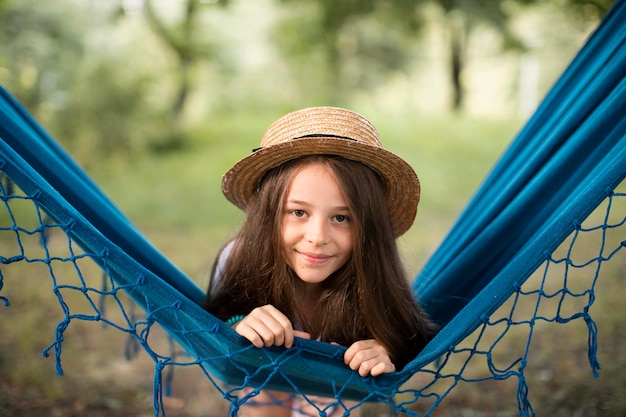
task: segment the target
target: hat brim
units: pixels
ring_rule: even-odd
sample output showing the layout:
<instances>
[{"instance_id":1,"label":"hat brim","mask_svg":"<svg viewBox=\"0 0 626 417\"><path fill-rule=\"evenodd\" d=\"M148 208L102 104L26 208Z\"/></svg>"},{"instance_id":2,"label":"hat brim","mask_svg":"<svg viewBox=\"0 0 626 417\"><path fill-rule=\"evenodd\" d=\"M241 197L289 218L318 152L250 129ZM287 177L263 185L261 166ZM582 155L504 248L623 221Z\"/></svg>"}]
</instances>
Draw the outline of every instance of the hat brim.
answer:
<instances>
[{"instance_id":1,"label":"hat brim","mask_svg":"<svg viewBox=\"0 0 626 417\"><path fill-rule=\"evenodd\" d=\"M222 181L222 190L227 199L240 208L245 211L249 201L256 190L260 179L267 171L287 161L309 155L336 155L361 162L376 171L385 181L389 212L395 236L400 236L410 228L414 221L420 196L420 184L415 172L409 164L397 155L380 147L372 146L358 141L334 137L321 136L296 139L260 149L242 159L224 174Z\"/></svg>"}]
</instances>

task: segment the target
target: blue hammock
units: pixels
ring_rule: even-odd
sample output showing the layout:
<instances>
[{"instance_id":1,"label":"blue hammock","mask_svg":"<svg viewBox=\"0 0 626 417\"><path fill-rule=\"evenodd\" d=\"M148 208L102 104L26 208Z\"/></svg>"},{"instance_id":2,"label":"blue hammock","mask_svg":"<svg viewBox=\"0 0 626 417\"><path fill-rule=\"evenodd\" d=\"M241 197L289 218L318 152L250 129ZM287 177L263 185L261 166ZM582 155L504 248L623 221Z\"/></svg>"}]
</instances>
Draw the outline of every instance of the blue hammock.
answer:
<instances>
[{"instance_id":1,"label":"blue hammock","mask_svg":"<svg viewBox=\"0 0 626 417\"><path fill-rule=\"evenodd\" d=\"M573 314L534 315L523 320L514 320L515 301L503 319L494 319L493 313L507 301L532 293L538 297L555 297L540 290L529 292L523 284L542 264L546 265L540 283L542 289L551 266L562 262L573 268L578 265L569 258L554 258L553 251L569 236L599 230L603 237L600 254L588 261L603 264L625 253L623 237L616 243L603 238L608 229L623 230L626 217L612 212L616 199L626 197L619 187L626 176L626 13L626 1L617 1L538 109L489 174L444 241L414 281L413 288L429 315L443 327L433 341L402 370L375 378L359 376L343 364L344 347L298 338L295 348L255 348L236 334L230 327L201 308L205 292L160 254L8 92L0 88L0 194L5 210L0 227L0 236L11 236L16 244L0 253L1 264L38 263L47 267L65 317L57 326L56 339L44 352L55 351L58 374L62 374L60 357L64 332L73 320L100 320L132 336L156 362L155 389L155 415L163 411L161 400L162 371L168 367L198 365L233 407L232 415L261 388L335 398L337 404L347 409L342 400L380 401L410 415L420 415L410 407L421 398L432 402L428 415L458 382L475 380L463 372L468 360L453 372L446 370L454 354L485 358L490 374L477 380L518 378L518 404L521 416L533 414L524 377L527 349L505 366L495 366L491 347L479 347L484 328L504 326L503 334L517 324L532 327L538 320L564 322L582 318L589 328L589 358L594 374L600 368L595 356L595 324L588 312L598 271L586 290L575 294L564 285L558 294L587 299L580 311ZM182 346L191 359L179 361L178 356L157 354L148 338L155 323L161 326ZM102 287L89 286L81 270L84 260L94 261L105 273ZM94 313L74 313L65 295L70 290L84 296ZM604 201L607 213L598 227L583 227L583 220ZM60 231L67 236L67 248L60 254L47 245L47 235ZM61 263L73 265L78 284L63 283L54 268ZM25 236L39 236L44 256L31 256L22 241ZM113 299L123 319L108 319L98 299ZM37 224L21 223L23 201L29 201ZM430 379L422 388L405 388L405 383L417 373ZM140 318L129 312L124 293L146 313ZM432 386L443 381L449 384L443 393L435 393ZM478 334L476 341L467 341L471 334ZM0 295L6 306L10 300Z\"/></svg>"}]
</instances>

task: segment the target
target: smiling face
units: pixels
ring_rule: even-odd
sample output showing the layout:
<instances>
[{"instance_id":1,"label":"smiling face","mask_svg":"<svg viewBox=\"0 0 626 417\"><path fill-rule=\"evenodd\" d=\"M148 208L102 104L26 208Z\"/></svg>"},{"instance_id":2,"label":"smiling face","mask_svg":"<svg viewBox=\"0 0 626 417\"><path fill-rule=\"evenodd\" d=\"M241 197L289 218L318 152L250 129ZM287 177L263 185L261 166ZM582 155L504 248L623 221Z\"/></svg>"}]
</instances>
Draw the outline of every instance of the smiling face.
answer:
<instances>
[{"instance_id":1,"label":"smiling face","mask_svg":"<svg viewBox=\"0 0 626 417\"><path fill-rule=\"evenodd\" d=\"M353 246L353 227L351 223L351 213L345 198L331 170L321 162L310 162L300 167L295 174L287 191L281 215L281 245L287 263L304 283L314 286L322 282L346 263L350 257Z\"/></svg>"}]
</instances>

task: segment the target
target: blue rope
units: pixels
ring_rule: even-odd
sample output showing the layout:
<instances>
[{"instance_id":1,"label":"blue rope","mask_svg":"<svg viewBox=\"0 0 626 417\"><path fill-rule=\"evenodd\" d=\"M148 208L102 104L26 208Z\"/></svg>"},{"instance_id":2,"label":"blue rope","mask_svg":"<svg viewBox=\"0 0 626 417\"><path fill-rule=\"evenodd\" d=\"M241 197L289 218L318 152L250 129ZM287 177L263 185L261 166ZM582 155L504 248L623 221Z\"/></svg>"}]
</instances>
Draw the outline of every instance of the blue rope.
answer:
<instances>
[{"instance_id":1,"label":"blue rope","mask_svg":"<svg viewBox=\"0 0 626 417\"><path fill-rule=\"evenodd\" d=\"M612 211L626 194L615 191L626 176L626 31L626 1L619 0L500 161L413 285L428 311L444 326L434 340L401 371L375 378L362 378L345 366L342 359L345 348L308 340L298 340L294 348L254 348L223 322L207 313L200 306L205 293L151 246L19 104L5 91L0 88L0 187L3 210L0 236L11 243L1 251L0 291L8 280L8 268L15 264L36 264L45 266L63 316L55 328L55 340L42 352L45 357L54 352L57 375L63 375L61 356L65 333L73 320L96 321L124 333L155 362L153 403L155 416L166 414L162 396L171 394L171 373L176 366L198 366L216 390L230 403L233 416L262 390L287 390L310 406L312 396L331 397L330 403L316 404L320 415L337 406L346 413L353 407L344 401L355 401L355 407L376 400L410 416L420 415L413 409L418 402L433 401L424 415L429 416L440 403L462 383L517 379L516 397L520 415L534 416L526 374L531 340L543 323L565 324L582 319L587 327L588 359L594 376L599 376L598 329L590 308L595 301L595 286L603 266L626 254L626 241L613 238L626 226L626 216ZM174 349L167 355L157 353L151 341L154 325L162 326L189 356L184 358ZM599 234L599 253L581 262L572 255L582 236ZM568 277L578 269L596 267L583 291L575 291ZM105 276L92 285L81 265L91 261L101 268ZM583 221L605 200L605 214L597 226L583 228ZM67 292L83 298L92 311L74 314ZM67 238L67 256L49 247L54 234ZM527 340L508 350L505 341L516 330ZM25 212L15 212L28 203L36 224L20 223ZM61 263L73 267L72 282L56 267ZM563 241L568 255L558 259L555 254ZM140 317L134 312L134 304L146 313ZM35 238L43 251L31 248ZM8 307L9 299L3 294L0 299ZM421 385L411 386L413 376Z\"/></svg>"}]
</instances>

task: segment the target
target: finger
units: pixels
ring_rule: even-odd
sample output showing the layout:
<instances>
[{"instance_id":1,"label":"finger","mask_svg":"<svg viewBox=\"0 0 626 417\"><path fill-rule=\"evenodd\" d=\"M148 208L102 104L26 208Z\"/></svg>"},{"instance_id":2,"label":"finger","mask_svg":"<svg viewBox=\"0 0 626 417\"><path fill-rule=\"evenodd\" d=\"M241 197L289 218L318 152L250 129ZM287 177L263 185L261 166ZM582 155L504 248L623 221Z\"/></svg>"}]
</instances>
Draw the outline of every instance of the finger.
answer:
<instances>
[{"instance_id":1,"label":"finger","mask_svg":"<svg viewBox=\"0 0 626 417\"><path fill-rule=\"evenodd\" d=\"M389 361L382 361L384 362L379 362L372 367L369 371L370 376L378 376L387 373L395 372L396 369L394 364ZM362 376L366 376L368 374L363 375L360 370L360 372L359 372Z\"/></svg>"},{"instance_id":2,"label":"finger","mask_svg":"<svg viewBox=\"0 0 626 417\"><path fill-rule=\"evenodd\" d=\"M307 332L294 330L294 336L297 337L304 339L311 339L311 335L308 333Z\"/></svg>"},{"instance_id":3,"label":"finger","mask_svg":"<svg viewBox=\"0 0 626 417\"><path fill-rule=\"evenodd\" d=\"M279 346L284 344L287 347L291 347L293 340L293 331L290 320L277 309L269 304L255 309L240 322L235 328L238 333L245 337L257 347L270 346L275 345Z\"/></svg>"},{"instance_id":4,"label":"finger","mask_svg":"<svg viewBox=\"0 0 626 417\"><path fill-rule=\"evenodd\" d=\"M283 345L287 348L293 347L294 331L291 322L287 316L270 304L259 308L265 313L269 315L267 324L274 333L275 336L273 344L277 346Z\"/></svg>"},{"instance_id":5,"label":"finger","mask_svg":"<svg viewBox=\"0 0 626 417\"><path fill-rule=\"evenodd\" d=\"M391 361L387 349L374 339L355 342L346 352L344 356L344 360L351 369L357 371L362 376L372 375L377 376L381 374L395 371L395 366Z\"/></svg>"},{"instance_id":6,"label":"finger","mask_svg":"<svg viewBox=\"0 0 626 417\"><path fill-rule=\"evenodd\" d=\"M375 341L371 339L366 339L368 340L363 340L355 342L348 348L344 354L344 360L346 364L350 364L354 360L356 355L365 350L370 349L374 346ZM364 358L361 359L364 360Z\"/></svg>"},{"instance_id":7,"label":"finger","mask_svg":"<svg viewBox=\"0 0 626 417\"><path fill-rule=\"evenodd\" d=\"M351 362L349 366L352 370L358 371L359 375L364 377L369 375L373 376L377 376L386 373L393 372L395 371L395 367L388 356L377 356L360 362L356 361Z\"/></svg>"},{"instance_id":8,"label":"finger","mask_svg":"<svg viewBox=\"0 0 626 417\"><path fill-rule=\"evenodd\" d=\"M253 343L254 346L259 348L273 345L277 338L274 332L267 324L267 318L262 316L264 315L258 312L253 312L247 316L234 327L235 331Z\"/></svg>"},{"instance_id":9,"label":"finger","mask_svg":"<svg viewBox=\"0 0 626 417\"><path fill-rule=\"evenodd\" d=\"M260 334L255 329L248 325L242 320L242 321L235 326L234 329L239 335L245 338L252 343L255 347L260 348L265 346L265 342Z\"/></svg>"},{"instance_id":10,"label":"finger","mask_svg":"<svg viewBox=\"0 0 626 417\"><path fill-rule=\"evenodd\" d=\"M267 305L262 307L258 308L259 312L257 318L263 321L263 324L266 326L270 333L266 342L266 346L270 346L274 345L278 346L285 345L285 347L291 347L293 340L293 329L290 320L281 312L272 305Z\"/></svg>"},{"instance_id":11,"label":"finger","mask_svg":"<svg viewBox=\"0 0 626 417\"><path fill-rule=\"evenodd\" d=\"M293 331L290 320L277 309L271 305L267 305L256 309L250 314L253 315L255 328L263 339L267 347L274 345L279 346L284 345L290 348L293 342Z\"/></svg>"}]
</instances>

